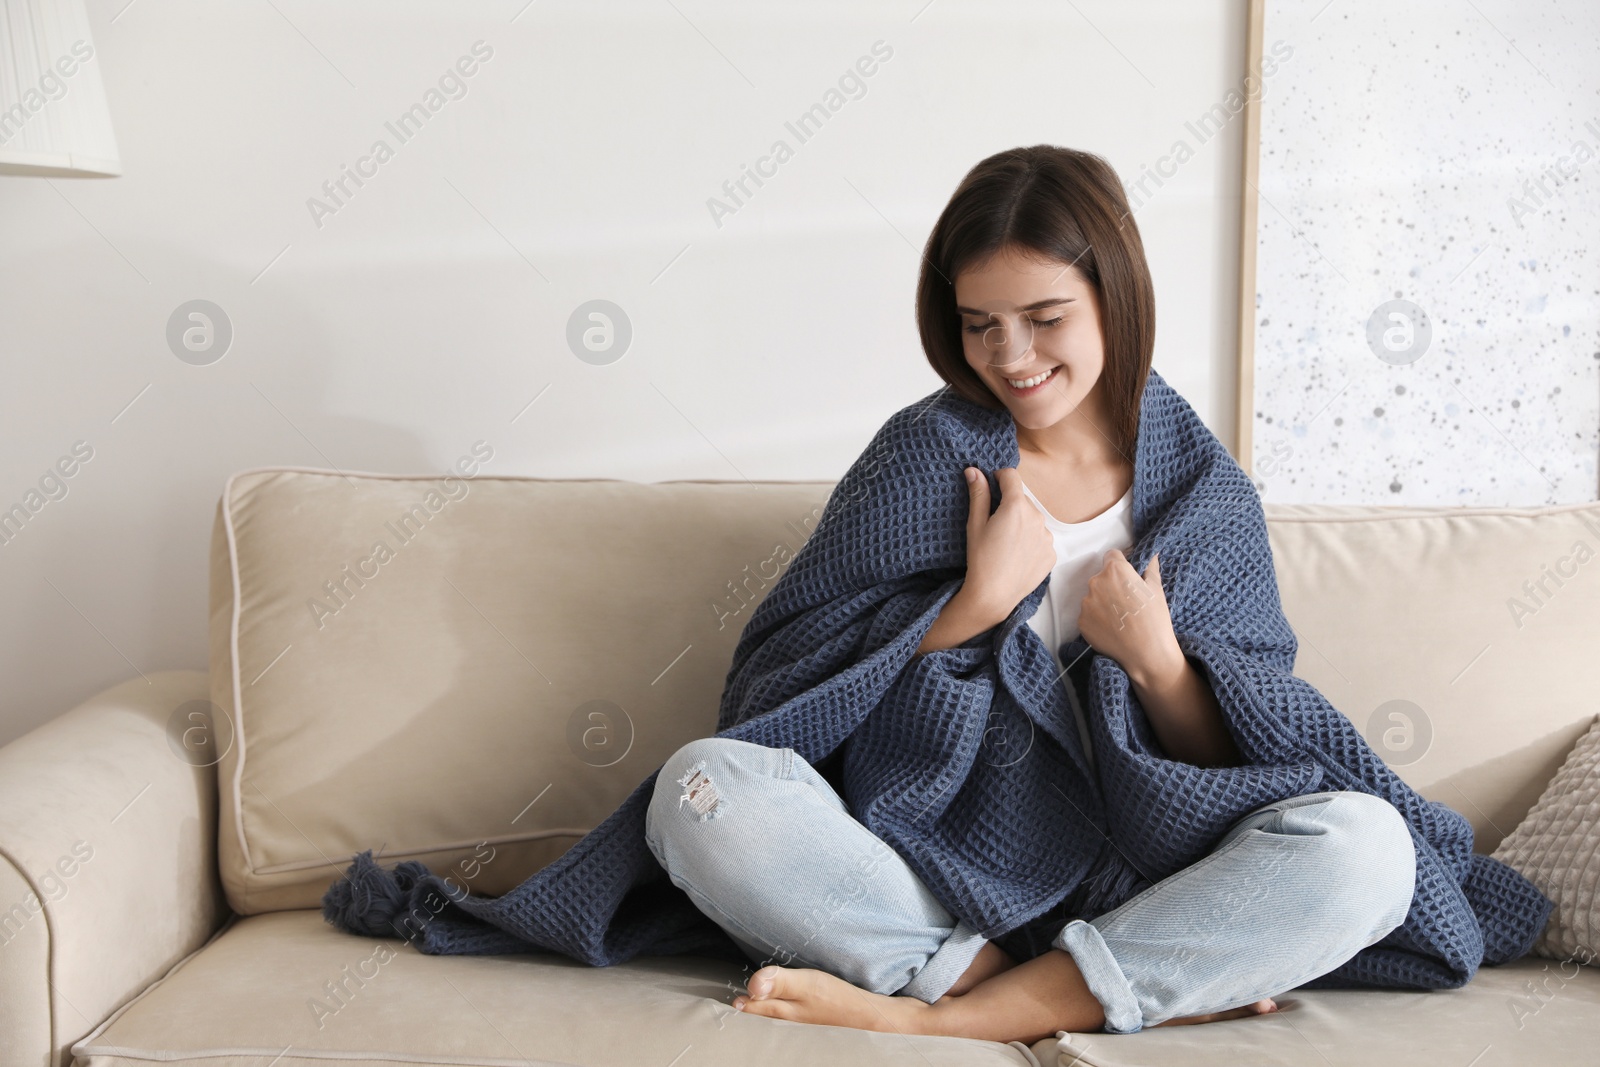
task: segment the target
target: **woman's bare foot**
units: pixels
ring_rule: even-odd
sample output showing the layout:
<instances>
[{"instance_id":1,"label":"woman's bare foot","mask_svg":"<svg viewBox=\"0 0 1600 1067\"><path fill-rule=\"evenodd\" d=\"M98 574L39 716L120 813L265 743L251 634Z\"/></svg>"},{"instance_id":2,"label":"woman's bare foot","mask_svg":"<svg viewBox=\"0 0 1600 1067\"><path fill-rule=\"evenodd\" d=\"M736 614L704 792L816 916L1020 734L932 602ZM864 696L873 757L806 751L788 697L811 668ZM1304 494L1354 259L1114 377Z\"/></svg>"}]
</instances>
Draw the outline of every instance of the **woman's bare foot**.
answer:
<instances>
[{"instance_id":1,"label":"woman's bare foot","mask_svg":"<svg viewBox=\"0 0 1600 1067\"><path fill-rule=\"evenodd\" d=\"M1265 998L1248 1005L1224 1011L1171 1019L1155 1025L1160 1026L1194 1024L1221 1021L1274 1012L1279 1009L1272 998Z\"/></svg>"},{"instance_id":2,"label":"woman's bare foot","mask_svg":"<svg viewBox=\"0 0 1600 1067\"><path fill-rule=\"evenodd\" d=\"M748 995L740 994L732 1002L733 1008L747 1013L800 1022L849 1027L880 1032L927 1033L925 1016L931 1005L911 997L887 996L866 991L836 976L820 970L769 965L755 971L747 981Z\"/></svg>"},{"instance_id":3,"label":"woman's bare foot","mask_svg":"<svg viewBox=\"0 0 1600 1067\"><path fill-rule=\"evenodd\" d=\"M731 1004L736 1010L778 1019L883 1032L983 1038L1002 1041L1021 1040L1030 1044L1062 1029L1084 1031L1099 1029L1104 1020L1099 1006L1080 978L1060 985L1058 971L1078 975L1065 952L1004 969L1015 973L979 984L982 991L960 996L946 995L931 1005L909 996L887 996L866 991L830 973L816 969L764 966L749 976L748 993L737 996ZM1186 1025L1235 1019L1278 1010L1269 997L1246 1006L1213 1013L1177 1018L1156 1025Z\"/></svg>"}]
</instances>

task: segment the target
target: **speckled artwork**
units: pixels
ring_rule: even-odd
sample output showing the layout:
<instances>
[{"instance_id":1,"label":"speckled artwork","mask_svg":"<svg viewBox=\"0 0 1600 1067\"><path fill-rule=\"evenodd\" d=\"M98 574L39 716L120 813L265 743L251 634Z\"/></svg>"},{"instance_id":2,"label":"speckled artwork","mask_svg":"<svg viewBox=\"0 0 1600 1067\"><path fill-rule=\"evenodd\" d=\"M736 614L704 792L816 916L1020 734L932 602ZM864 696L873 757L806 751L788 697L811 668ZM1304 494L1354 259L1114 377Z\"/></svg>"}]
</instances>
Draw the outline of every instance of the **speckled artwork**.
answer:
<instances>
[{"instance_id":1,"label":"speckled artwork","mask_svg":"<svg viewBox=\"0 0 1600 1067\"><path fill-rule=\"evenodd\" d=\"M1600 446L1600 3L1561 0L1535 6L1508 2L1382 4L1372 0L1267 1L1263 53L1276 61L1262 94L1252 473L1264 500L1287 503L1534 506L1596 499Z\"/></svg>"}]
</instances>

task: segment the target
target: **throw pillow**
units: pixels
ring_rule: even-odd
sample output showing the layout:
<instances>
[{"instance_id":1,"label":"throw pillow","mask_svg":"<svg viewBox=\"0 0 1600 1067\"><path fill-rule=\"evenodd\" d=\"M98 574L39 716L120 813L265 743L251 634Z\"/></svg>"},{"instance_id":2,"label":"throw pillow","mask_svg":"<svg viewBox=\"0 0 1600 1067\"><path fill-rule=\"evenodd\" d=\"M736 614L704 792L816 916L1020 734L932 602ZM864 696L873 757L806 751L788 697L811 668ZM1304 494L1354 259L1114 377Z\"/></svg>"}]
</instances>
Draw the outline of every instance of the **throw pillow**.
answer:
<instances>
[{"instance_id":1,"label":"throw pillow","mask_svg":"<svg viewBox=\"0 0 1600 1067\"><path fill-rule=\"evenodd\" d=\"M1597 902L1597 885L1600 881L1600 717L1595 723L1580 739L1529 813L1493 853L1493 857L1512 866L1555 902L1549 923L1532 950L1534 955L1600 966L1600 906Z\"/></svg>"}]
</instances>

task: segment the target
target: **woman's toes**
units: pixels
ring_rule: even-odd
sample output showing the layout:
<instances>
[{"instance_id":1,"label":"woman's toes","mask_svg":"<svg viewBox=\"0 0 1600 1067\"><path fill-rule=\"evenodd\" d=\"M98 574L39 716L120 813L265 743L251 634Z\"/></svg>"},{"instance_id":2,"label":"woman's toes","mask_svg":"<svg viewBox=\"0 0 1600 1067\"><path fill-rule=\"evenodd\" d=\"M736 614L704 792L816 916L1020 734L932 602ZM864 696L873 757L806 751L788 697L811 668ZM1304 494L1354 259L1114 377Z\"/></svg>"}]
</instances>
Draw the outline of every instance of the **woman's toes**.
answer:
<instances>
[{"instance_id":1,"label":"woman's toes","mask_svg":"<svg viewBox=\"0 0 1600 1067\"><path fill-rule=\"evenodd\" d=\"M761 1016L769 1018L789 1018L792 1007L789 1002L779 999L770 998L761 1000L747 1000L740 1010L742 1014Z\"/></svg>"},{"instance_id":2,"label":"woman's toes","mask_svg":"<svg viewBox=\"0 0 1600 1067\"><path fill-rule=\"evenodd\" d=\"M773 965L761 968L752 974L747 984L750 999L765 999L773 995L783 968Z\"/></svg>"},{"instance_id":3,"label":"woman's toes","mask_svg":"<svg viewBox=\"0 0 1600 1067\"><path fill-rule=\"evenodd\" d=\"M1156 1025L1159 1026L1197 1024L1237 1019L1262 1014L1272 1013L1280 1009L1272 998L1264 998L1248 1005L1217 1012L1170 1019Z\"/></svg>"},{"instance_id":4,"label":"woman's toes","mask_svg":"<svg viewBox=\"0 0 1600 1067\"><path fill-rule=\"evenodd\" d=\"M747 993L736 996L731 1005L737 1010L745 1013L777 1018L786 1017L794 974L790 970L776 965L760 968L747 979Z\"/></svg>"},{"instance_id":5,"label":"woman's toes","mask_svg":"<svg viewBox=\"0 0 1600 1067\"><path fill-rule=\"evenodd\" d=\"M793 1018L796 1005L790 998L791 973L781 968L772 968L776 973L763 975L759 970L749 981L750 994L737 996L732 1003L734 1008L746 1014L785 1019Z\"/></svg>"}]
</instances>

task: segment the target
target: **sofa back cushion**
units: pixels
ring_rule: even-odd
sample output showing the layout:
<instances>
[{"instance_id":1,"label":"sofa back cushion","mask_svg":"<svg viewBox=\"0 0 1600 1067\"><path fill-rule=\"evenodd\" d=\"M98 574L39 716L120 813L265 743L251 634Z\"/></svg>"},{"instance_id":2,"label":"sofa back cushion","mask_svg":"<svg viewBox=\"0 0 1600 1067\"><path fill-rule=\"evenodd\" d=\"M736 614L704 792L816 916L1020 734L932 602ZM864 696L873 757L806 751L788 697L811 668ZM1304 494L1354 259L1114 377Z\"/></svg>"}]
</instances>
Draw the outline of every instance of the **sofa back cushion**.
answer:
<instances>
[{"instance_id":1,"label":"sofa back cushion","mask_svg":"<svg viewBox=\"0 0 1600 1067\"><path fill-rule=\"evenodd\" d=\"M832 483L567 481L483 476L391 476L273 467L231 477L218 507L212 562L212 699L233 727L220 741L219 865L231 908L242 914L315 906L354 852L372 847L385 863L414 858L483 894L498 895L562 854L684 742L712 733L733 647L751 612L818 520ZM1417 509L1268 505L1268 523L1284 607L1301 643L1295 672L1319 687L1413 786L1469 816L1486 853L1521 819L1596 710L1600 663L1592 645L1600 629L1600 505L1539 509Z\"/></svg>"},{"instance_id":2,"label":"sofa back cushion","mask_svg":"<svg viewBox=\"0 0 1600 1067\"><path fill-rule=\"evenodd\" d=\"M212 700L234 726L219 765L219 864L230 907L242 914L315 906L356 850L381 848L381 862L415 859L485 894L500 894L564 852L682 744L715 731L720 696L735 643L755 604L814 527L832 483L562 481L527 478L349 475L303 468L241 471L226 484L214 527L211 591Z\"/></svg>"},{"instance_id":3,"label":"sofa back cushion","mask_svg":"<svg viewBox=\"0 0 1600 1067\"><path fill-rule=\"evenodd\" d=\"M1410 786L1465 815L1475 827L1475 851L1489 853L1522 820L1600 707L1600 502L1537 508L1413 508L1268 504L1266 514L1284 608L1300 642L1294 673L1317 686Z\"/></svg>"}]
</instances>

